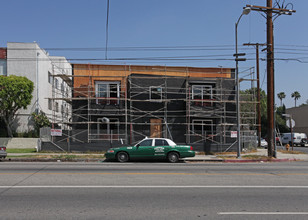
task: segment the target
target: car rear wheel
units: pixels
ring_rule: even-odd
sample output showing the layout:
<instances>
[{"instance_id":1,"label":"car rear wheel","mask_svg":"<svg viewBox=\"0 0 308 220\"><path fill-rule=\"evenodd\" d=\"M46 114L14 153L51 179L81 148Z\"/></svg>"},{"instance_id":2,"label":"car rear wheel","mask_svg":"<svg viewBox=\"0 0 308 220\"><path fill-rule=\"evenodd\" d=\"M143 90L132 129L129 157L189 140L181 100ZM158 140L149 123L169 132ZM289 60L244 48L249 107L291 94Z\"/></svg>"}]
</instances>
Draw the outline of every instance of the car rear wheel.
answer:
<instances>
[{"instance_id":1,"label":"car rear wheel","mask_svg":"<svg viewBox=\"0 0 308 220\"><path fill-rule=\"evenodd\" d=\"M175 163L179 161L179 154L175 152L170 152L168 155L168 161L172 163Z\"/></svg>"},{"instance_id":2,"label":"car rear wheel","mask_svg":"<svg viewBox=\"0 0 308 220\"><path fill-rule=\"evenodd\" d=\"M120 162L127 162L129 159L129 157L127 153L125 152L119 152L117 155L117 160Z\"/></svg>"}]
</instances>

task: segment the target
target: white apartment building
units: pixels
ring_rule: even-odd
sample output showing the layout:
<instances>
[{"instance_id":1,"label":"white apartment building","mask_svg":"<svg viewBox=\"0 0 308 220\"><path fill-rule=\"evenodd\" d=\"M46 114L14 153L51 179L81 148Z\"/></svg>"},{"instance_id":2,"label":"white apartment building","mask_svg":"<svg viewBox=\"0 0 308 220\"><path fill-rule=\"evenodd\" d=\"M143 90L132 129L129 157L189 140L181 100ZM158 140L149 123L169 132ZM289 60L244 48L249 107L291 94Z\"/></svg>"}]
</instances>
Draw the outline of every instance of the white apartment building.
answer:
<instances>
[{"instance_id":1,"label":"white apartment building","mask_svg":"<svg viewBox=\"0 0 308 220\"><path fill-rule=\"evenodd\" d=\"M45 50L40 48L38 44L35 42L33 43L7 43L7 55L6 60L1 59L2 75L11 75L24 76L31 80L34 84L33 97L31 103L26 110L20 110L14 123L14 127L17 132L27 132L34 129L34 124L31 115L34 112L38 112L43 111L48 117L52 123L57 124L63 129L68 129L67 125L58 123L64 121L69 121L71 117L71 103L68 101L71 96L71 88L72 80L70 76L72 73L72 69L71 64L67 61L65 57L50 56Z\"/></svg>"}]
</instances>

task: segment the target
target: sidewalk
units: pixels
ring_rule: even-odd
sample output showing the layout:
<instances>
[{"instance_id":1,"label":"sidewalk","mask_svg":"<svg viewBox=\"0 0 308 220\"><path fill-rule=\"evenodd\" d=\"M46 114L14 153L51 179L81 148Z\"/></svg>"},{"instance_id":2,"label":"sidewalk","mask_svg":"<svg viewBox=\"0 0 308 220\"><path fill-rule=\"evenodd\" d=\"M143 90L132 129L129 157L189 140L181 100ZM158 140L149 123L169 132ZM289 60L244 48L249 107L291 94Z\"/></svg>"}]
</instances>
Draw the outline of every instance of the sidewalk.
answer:
<instances>
[{"instance_id":1,"label":"sidewalk","mask_svg":"<svg viewBox=\"0 0 308 220\"><path fill-rule=\"evenodd\" d=\"M207 155L201 155L197 154L195 157L189 158L180 159L187 162L235 162L233 163L242 162L274 162L297 161L308 161L308 154L297 154L285 153L277 152L277 158L267 158L267 149L257 149L257 152L242 153L240 158L236 158L237 155L234 153L227 154ZM10 161L43 161L48 162L59 161L71 161L82 162L80 161L89 162L100 162L104 161L103 154L94 154L72 153L8 153L7 157L5 161L9 160ZM36 158L32 157L36 155L39 157Z\"/></svg>"},{"instance_id":2,"label":"sidewalk","mask_svg":"<svg viewBox=\"0 0 308 220\"><path fill-rule=\"evenodd\" d=\"M186 161L195 162L202 161L206 161L211 162L209 161L226 162L275 162L296 161L308 161L308 154L299 154L285 153L277 152L277 158L267 158L267 149L257 149L257 152L243 153L241 154L241 158L236 158L237 154L233 154L201 155L196 155L195 157L191 158L185 158L182 160ZM258 156L262 157L263 155L263 158L259 158L253 159L254 156Z\"/></svg>"}]
</instances>

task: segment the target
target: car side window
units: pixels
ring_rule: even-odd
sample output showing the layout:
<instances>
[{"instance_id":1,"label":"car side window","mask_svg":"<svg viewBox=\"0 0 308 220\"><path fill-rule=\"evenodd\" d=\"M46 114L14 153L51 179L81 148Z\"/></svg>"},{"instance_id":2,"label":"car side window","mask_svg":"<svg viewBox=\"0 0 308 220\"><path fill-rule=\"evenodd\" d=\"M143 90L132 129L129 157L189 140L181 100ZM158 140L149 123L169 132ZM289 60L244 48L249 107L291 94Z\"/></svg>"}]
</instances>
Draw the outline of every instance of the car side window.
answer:
<instances>
[{"instance_id":1,"label":"car side window","mask_svg":"<svg viewBox=\"0 0 308 220\"><path fill-rule=\"evenodd\" d=\"M155 142L155 146L169 146L168 142L166 140L156 139Z\"/></svg>"},{"instance_id":2,"label":"car side window","mask_svg":"<svg viewBox=\"0 0 308 220\"><path fill-rule=\"evenodd\" d=\"M152 146L152 139L149 139L145 140L139 143L139 146Z\"/></svg>"}]
</instances>

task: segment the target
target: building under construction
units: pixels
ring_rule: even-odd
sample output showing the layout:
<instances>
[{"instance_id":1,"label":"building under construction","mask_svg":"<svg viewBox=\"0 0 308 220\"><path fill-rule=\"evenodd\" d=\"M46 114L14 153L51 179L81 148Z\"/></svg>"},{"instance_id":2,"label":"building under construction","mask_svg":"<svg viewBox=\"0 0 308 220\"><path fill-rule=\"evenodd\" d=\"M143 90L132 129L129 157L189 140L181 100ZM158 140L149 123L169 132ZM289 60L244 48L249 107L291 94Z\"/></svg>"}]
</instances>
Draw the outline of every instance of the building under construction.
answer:
<instances>
[{"instance_id":1,"label":"building under construction","mask_svg":"<svg viewBox=\"0 0 308 220\"><path fill-rule=\"evenodd\" d=\"M54 127L61 125L68 125L71 129L64 131L62 137L48 137L43 145L44 149L54 148L66 151L103 151L111 147L122 145L132 145L146 137L159 137L168 138L179 144L188 144L201 151L220 151L235 150L236 144L236 112L235 71L231 68L206 68L184 67L154 66L117 65L73 64L73 74L66 79L72 79L72 96L65 100L72 105L72 117L67 121L53 119ZM255 127L255 116L249 115L251 122L246 130L250 134L251 127Z\"/></svg>"}]
</instances>

